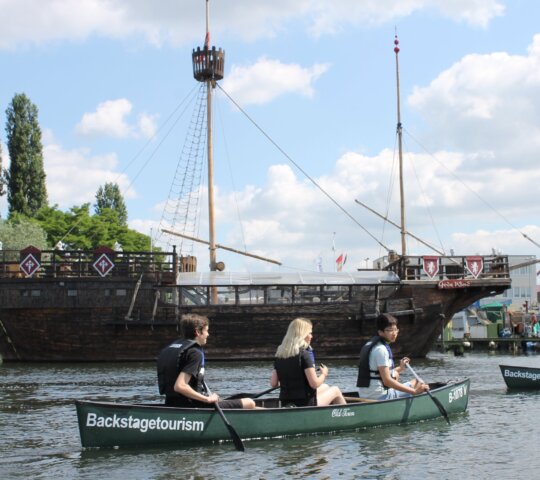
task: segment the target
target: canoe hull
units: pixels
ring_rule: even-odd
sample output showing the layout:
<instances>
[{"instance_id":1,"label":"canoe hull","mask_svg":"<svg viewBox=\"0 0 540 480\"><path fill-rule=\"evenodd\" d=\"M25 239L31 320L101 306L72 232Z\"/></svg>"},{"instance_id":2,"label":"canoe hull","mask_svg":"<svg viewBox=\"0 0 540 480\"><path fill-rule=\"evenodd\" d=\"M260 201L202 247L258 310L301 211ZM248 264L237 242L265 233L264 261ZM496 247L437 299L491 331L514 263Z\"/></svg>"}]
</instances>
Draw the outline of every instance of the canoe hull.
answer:
<instances>
[{"instance_id":1,"label":"canoe hull","mask_svg":"<svg viewBox=\"0 0 540 480\"><path fill-rule=\"evenodd\" d=\"M508 388L513 389L540 389L540 368L525 367L504 365L499 365L504 380Z\"/></svg>"},{"instance_id":2,"label":"canoe hull","mask_svg":"<svg viewBox=\"0 0 540 480\"><path fill-rule=\"evenodd\" d=\"M82 447L148 446L171 445L185 447L194 444L230 441L230 435L222 420L214 410L198 409L168 408L161 405L131 405L100 402L77 401L76 404ZM226 416L242 439L249 439L304 435L355 430L376 426L415 422L440 417L440 413L430 396L424 395L380 402L352 403L340 406L291 408L268 408L257 410L225 410ZM432 394L439 399L449 414L465 412L468 402L470 381L466 379L434 390Z\"/></svg>"}]
</instances>

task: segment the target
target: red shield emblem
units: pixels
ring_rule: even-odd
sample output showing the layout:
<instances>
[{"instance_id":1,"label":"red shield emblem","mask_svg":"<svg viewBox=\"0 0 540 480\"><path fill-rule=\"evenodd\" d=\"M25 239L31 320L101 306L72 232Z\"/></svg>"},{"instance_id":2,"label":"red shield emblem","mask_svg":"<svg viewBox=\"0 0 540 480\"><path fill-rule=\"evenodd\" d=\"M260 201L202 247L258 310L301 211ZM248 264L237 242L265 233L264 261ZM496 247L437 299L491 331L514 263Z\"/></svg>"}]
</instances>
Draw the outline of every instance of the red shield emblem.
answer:
<instances>
[{"instance_id":1,"label":"red shield emblem","mask_svg":"<svg viewBox=\"0 0 540 480\"><path fill-rule=\"evenodd\" d=\"M428 275L429 278L433 278L434 276L438 274L439 270L439 257L435 256L424 256L423 259L423 268L424 272Z\"/></svg>"},{"instance_id":2,"label":"red shield emblem","mask_svg":"<svg viewBox=\"0 0 540 480\"><path fill-rule=\"evenodd\" d=\"M479 256L472 256L470 257L466 257L466 265L469 272L476 278L482 273L483 269L483 257Z\"/></svg>"}]
</instances>

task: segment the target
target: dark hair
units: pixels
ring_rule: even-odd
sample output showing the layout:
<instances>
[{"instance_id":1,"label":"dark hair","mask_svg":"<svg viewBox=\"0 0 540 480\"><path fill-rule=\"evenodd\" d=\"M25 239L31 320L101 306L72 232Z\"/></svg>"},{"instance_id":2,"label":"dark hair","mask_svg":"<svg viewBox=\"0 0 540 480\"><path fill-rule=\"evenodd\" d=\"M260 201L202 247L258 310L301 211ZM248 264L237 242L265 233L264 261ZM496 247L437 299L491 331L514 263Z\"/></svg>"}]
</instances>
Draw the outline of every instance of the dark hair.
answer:
<instances>
[{"instance_id":1,"label":"dark hair","mask_svg":"<svg viewBox=\"0 0 540 480\"><path fill-rule=\"evenodd\" d=\"M377 330L380 331L384 331L386 328L399 325L398 324L398 322L397 318L392 315L387 313L383 313L377 317Z\"/></svg>"},{"instance_id":2,"label":"dark hair","mask_svg":"<svg viewBox=\"0 0 540 480\"><path fill-rule=\"evenodd\" d=\"M207 317L196 314L182 314L180 325L183 337L187 339L194 339L196 336L196 332L201 332L205 327L209 325L209 321Z\"/></svg>"}]
</instances>

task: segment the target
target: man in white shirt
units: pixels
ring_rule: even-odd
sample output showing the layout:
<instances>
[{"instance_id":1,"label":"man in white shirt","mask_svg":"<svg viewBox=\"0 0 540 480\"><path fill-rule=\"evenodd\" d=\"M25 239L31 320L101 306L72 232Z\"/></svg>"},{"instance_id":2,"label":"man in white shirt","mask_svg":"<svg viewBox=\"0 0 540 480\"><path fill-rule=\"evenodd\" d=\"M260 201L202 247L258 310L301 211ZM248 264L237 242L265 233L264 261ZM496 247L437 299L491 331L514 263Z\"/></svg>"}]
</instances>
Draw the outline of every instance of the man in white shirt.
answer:
<instances>
[{"instance_id":1,"label":"man in white shirt","mask_svg":"<svg viewBox=\"0 0 540 480\"><path fill-rule=\"evenodd\" d=\"M360 397L382 400L416 395L429 390L429 386L416 380L403 383L399 381L400 374L405 370L410 359L406 357L402 358L398 367L394 367L393 359L390 344L396 341L399 332L397 319L389 314L382 314L377 319L377 325L378 335L369 340L362 348L360 355L359 370L357 383Z\"/></svg>"}]
</instances>

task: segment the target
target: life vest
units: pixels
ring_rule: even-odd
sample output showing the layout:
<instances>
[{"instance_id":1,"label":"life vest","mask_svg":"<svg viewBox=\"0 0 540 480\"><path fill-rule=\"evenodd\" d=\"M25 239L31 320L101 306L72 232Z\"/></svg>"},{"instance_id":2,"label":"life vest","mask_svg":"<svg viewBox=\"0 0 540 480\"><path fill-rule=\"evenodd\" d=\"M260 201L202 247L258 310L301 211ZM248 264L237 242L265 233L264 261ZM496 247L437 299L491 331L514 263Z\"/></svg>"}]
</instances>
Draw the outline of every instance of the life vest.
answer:
<instances>
[{"instance_id":1,"label":"life vest","mask_svg":"<svg viewBox=\"0 0 540 480\"><path fill-rule=\"evenodd\" d=\"M311 388L306 377L302 363L301 356L303 352L302 349L299 354L288 358L276 358L274 364L279 379L280 387L280 400L308 400L312 398L316 395L316 389Z\"/></svg>"},{"instance_id":2,"label":"life vest","mask_svg":"<svg viewBox=\"0 0 540 480\"><path fill-rule=\"evenodd\" d=\"M369 362L370 354L373 348L380 343L383 343L387 348L393 365L392 353L384 338L377 335L371 338L362 348L360 353L359 366L357 381L357 387L369 387L371 380L377 380L382 381L379 371L370 369Z\"/></svg>"},{"instance_id":3,"label":"life vest","mask_svg":"<svg viewBox=\"0 0 540 480\"><path fill-rule=\"evenodd\" d=\"M179 373L179 364L182 357L188 349L196 345L198 343L191 339L183 340L179 339L164 348L159 354L157 358L157 369L159 393L162 395L175 395L174 386Z\"/></svg>"}]
</instances>

